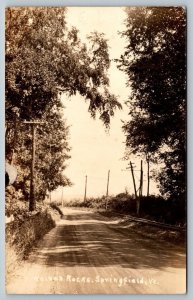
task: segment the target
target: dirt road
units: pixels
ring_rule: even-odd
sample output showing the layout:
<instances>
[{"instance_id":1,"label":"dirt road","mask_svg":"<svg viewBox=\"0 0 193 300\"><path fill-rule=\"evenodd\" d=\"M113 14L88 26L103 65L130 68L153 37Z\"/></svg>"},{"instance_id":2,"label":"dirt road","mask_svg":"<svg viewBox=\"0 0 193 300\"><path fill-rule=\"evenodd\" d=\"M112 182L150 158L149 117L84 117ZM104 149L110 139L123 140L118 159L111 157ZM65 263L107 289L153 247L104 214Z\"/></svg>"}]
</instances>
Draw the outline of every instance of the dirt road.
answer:
<instances>
[{"instance_id":1,"label":"dirt road","mask_svg":"<svg viewBox=\"0 0 193 300\"><path fill-rule=\"evenodd\" d=\"M184 249L164 242L160 242L149 239L136 234L125 228L115 221L110 220L96 213L80 210L75 210L64 207L64 212L65 216L59 221L56 227L47 234L20 269L16 272L14 276L7 284L7 292L11 294L92 294L158 294L185 293L185 282L186 278L185 265L185 256Z\"/></svg>"}]
</instances>

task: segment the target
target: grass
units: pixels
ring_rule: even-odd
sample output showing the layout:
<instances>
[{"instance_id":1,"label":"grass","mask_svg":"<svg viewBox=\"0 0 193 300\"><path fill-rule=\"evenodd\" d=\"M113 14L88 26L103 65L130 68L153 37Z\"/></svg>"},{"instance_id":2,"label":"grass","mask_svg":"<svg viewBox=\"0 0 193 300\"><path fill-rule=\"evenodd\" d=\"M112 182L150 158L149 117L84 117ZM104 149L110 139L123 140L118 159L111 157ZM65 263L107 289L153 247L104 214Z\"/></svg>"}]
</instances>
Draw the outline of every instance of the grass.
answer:
<instances>
[{"instance_id":1,"label":"grass","mask_svg":"<svg viewBox=\"0 0 193 300\"><path fill-rule=\"evenodd\" d=\"M152 226L147 224L143 224L126 220L126 221L121 222L121 225L125 227L126 228L128 228L134 232L141 235L142 236L150 238L153 240L165 241L169 242L173 244L185 244L186 242L186 235L184 231L178 231L169 229L165 229L157 227Z\"/></svg>"},{"instance_id":2,"label":"grass","mask_svg":"<svg viewBox=\"0 0 193 300\"><path fill-rule=\"evenodd\" d=\"M113 220L115 219L118 220L117 226L120 226L126 228L146 238L151 238L152 240L156 240L165 241L174 244L186 244L186 233L183 231L178 231L160 228L127 220L126 216L129 215L136 216L136 200L132 197L126 194L120 194L113 197L108 197L108 204L106 210L106 197L90 198L84 201L77 199L72 200L65 203L65 206L69 207L78 208L91 209L98 212L103 216ZM155 197L144 197L141 204L141 213L140 217L144 217L148 219L165 222L166 223L174 223L167 210L170 206L163 199ZM116 214L117 212L123 214L123 218L122 216Z\"/></svg>"}]
</instances>

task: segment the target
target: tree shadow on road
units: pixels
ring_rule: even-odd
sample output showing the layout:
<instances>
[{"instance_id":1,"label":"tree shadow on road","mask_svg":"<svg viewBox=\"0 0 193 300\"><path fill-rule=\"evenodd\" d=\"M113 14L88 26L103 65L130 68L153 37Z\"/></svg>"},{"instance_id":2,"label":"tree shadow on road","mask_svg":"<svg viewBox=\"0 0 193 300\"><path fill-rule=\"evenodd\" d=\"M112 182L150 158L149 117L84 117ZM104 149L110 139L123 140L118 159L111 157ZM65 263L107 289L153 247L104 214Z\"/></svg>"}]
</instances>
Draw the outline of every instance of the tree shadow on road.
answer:
<instances>
[{"instance_id":1,"label":"tree shadow on road","mask_svg":"<svg viewBox=\"0 0 193 300\"><path fill-rule=\"evenodd\" d=\"M64 219L60 224L46 235L44 240L31 257L30 260L39 264L58 267L73 267L77 266L96 267L110 267L118 266L124 268L144 269L145 268L151 269L180 268L185 268L185 255L184 250L179 247L175 246L163 241L159 241L143 237L122 226L107 220L95 213L84 213L68 215Z\"/></svg>"}]
</instances>

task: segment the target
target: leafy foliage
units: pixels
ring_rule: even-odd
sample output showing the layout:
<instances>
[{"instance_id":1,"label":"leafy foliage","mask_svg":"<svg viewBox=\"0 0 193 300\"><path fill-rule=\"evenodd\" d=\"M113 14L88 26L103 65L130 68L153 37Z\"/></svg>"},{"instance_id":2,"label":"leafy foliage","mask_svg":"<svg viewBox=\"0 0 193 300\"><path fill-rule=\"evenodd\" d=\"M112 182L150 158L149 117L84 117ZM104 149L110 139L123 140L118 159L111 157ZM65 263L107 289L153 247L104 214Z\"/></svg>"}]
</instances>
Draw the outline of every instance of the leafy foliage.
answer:
<instances>
[{"instance_id":1,"label":"leafy foliage","mask_svg":"<svg viewBox=\"0 0 193 300\"><path fill-rule=\"evenodd\" d=\"M36 174L35 178L36 194L37 199L42 200L45 198L46 193L54 190L59 186L70 186L71 182L64 174L66 167L66 160L70 158L69 154L70 148L68 144L68 127L62 117L62 113L53 108L45 112L42 118L43 124L38 126L36 130L36 145L35 166ZM14 184L16 188L22 190L26 200L29 198L30 188L30 175L31 153L32 133L31 135L30 125L19 123L17 126L17 136L19 137L15 146L14 162L17 166L19 173L16 183Z\"/></svg>"},{"instance_id":2,"label":"leafy foliage","mask_svg":"<svg viewBox=\"0 0 193 300\"><path fill-rule=\"evenodd\" d=\"M37 128L36 148L37 152L35 166L37 175L35 181L39 199L44 199L47 190L51 191L60 186L71 185L70 180L63 174L66 167L66 161L69 157L68 128L62 114L64 108L61 102L61 94L71 96L78 93L89 101L89 112L93 118L98 110L101 121L108 127L115 108L122 108L115 96L108 91L108 69L110 65L107 42L103 35L95 32L88 37L90 47L80 42L78 35L78 30L74 28L68 29L66 21L67 8L41 7L17 7L6 9L6 129L7 159L12 159L12 149L14 153L14 163L18 165L20 172L16 185L18 189L22 190L27 200L29 193L29 168L31 160L31 135L29 126L23 123L24 120L40 120L46 123Z\"/></svg>"},{"instance_id":3,"label":"leafy foliage","mask_svg":"<svg viewBox=\"0 0 193 300\"><path fill-rule=\"evenodd\" d=\"M185 45L186 41L186 19L184 7L137 7L127 9L126 30L121 34L127 41L126 51L121 57L119 61L119 68L123 70L128 76L128 84L132 89L132 95L128 101L129 113L131 117L129 121L124 122L123 129L126 134L126 144L133 154L139 152L146 155L153 161L165 163L162 171L158 176L161 192L164 194L178 198L185 194L185 141L186 119L186 49Z\"/></svg>"},{"instance_id":4,"label":"leafy foliage","mask_svg":"<svg viewBox=\"0 0 193 300\"><path fill-rule=\"evenodd\" d=\"M141 197L140 212L140 217L143 218L157 221L175 225L179 224L184 225L185 221L184 208L184 203L181 201L180 205L174 201L168 201L160 196L153 196L145 196ZM121 193L117 195L109 197L107 207L106 204L107 200L105 196L95 198L91 197L86 199L86 202L79 199L75 199L65 202L65 207L84 207L95 210L105 212L106 216L107 214L113 215L112 212L116 212L127 215L133 216L137 216L136 211L136 200L134 196L129 195L125 193Z\"/></svg>"},{"instance_id":5,"label":"leafy foliage","mask_svg":"<svg viewBox=\"0 0 193 300\"><path fill-rule=\"evenodd\" d=\"M107 71L110 64L107 41L104 38L103 34L93 33L89 36L90 45L90 49L78 39L78 30L74 28L68 29L66 25L65 18L66 8L45 8L10 8L6 10L6 100L7 111L12 113L18 107L20 119L41 118L45 110L53 106L58 100L59 93L63 92L69 95L73 95L78 92L83 96L90 101L89 110L93 116L97 109L98 110L104 123L108 125L114 108L122 106L116 101L116 97L110 94L107 89L108 83Z\"/></svg>"}]
</instances>

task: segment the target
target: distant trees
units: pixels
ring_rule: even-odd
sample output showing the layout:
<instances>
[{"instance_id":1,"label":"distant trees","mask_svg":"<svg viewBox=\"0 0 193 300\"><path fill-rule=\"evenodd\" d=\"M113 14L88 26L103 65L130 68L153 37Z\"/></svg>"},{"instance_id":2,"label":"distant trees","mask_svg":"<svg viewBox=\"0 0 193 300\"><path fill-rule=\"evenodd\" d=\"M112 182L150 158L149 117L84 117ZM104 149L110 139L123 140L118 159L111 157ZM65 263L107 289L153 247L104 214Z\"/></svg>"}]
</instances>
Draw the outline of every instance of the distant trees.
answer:
<instances>
[{"instance_id":1,"label":"distant trees","mask_svg":"<svg viewBox=\"0 0 193 300\"><path fill-rule=\"evenodd\" d=\"M123 129L126 135L126 145L133 155L138 152L142 154L152 161L162 163L163 167L161 171L157 176L160 184L160 191L168 197L173 197L179 200L180 198L184 199L186 189L185 185L186 129L186 13L184 7L136 7L126 9L127 16L126 21L126 29L122 33L122 37L126 39L127 43L126 49L119 61L119 68L124 71L127 75L128 80L127 85L132 88L132 93L128 103L130 119L124 122Z\"/></svg>"},{"instance_id":2,"label":"distant trees","mask_svg":"<svg viewBox=\"0 0 193 300\"><path fill-rule=\"evenodd\" d=\"M89 38L90 48L80 41L77 28L68 29L66 22L66 8L24 7L6 9L6 130L7 157L12 157L11 151L15 151L15 160L22 170L18 182L24 191L28 190L29 176L29 164L31 159L30 152L31 134L27 124L23 124L24 120L40 119L47 123L37 129L37 153L36 166L38 175L36 181L39 198L45 198L46 189L50 191L61 185L70 185L69 179L64 176L65 162L69 157L68 128L62 116L63 106L61 102L61 93L71 96L77 93L83 96L89 101L89 111L93 118L98 110L100 118L107 127L110 122L110 117L114 114L114 110L121 107L115 96L108 91L108 76L107 72L110 65L107 42L102 34L92 33Z\"/></svg>"}]
</instances>

